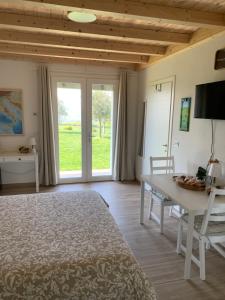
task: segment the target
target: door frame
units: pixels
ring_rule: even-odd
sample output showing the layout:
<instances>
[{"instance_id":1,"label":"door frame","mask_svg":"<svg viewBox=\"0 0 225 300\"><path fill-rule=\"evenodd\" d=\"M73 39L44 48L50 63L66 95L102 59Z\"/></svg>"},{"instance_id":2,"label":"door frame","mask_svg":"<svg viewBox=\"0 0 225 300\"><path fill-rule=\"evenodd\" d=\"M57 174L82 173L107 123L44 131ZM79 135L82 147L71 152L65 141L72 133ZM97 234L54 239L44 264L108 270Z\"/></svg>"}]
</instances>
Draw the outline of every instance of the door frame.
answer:
<instances>
[{"instance_id":1,"label":"door frame","mask_svg":"<svg viewBox=\"0 0 225 300\"><path fill-rule=\"evenodd\" d=\"M167 156L170 156L172 151L172 143L173 127L174 109L175 92L176 76L174 76L176 75L172 76L157 80L153 81L150 81L148 85L147 86L147 91L149 90L151 86L159 85L162 84L167 83L171 83L171 98L170 103L169 122L168 139L168 143ZM145 146L146 136L146 131L144 127L144 144ZM146 155L146 150L144 146L144 150L143 157L147 156ZM147 95L146 99L146 103L147 103L149 98L150 98L150 95Z\"/></svg>"},{"instance_id":2,"label":"door frame","mask_svg":"<svg viewBox=\"0 0 225 300\"><path fill-rule=\"evenodd\" d=\"M56 165L58 184L71 183L77 183L97 181L101 181L112 180L112 175L98 176L91 176L91 161L92 155L91 148L91 144L88 139L88 134L91 133L92 125L92 99L91 94L92 92L91 87L92 83L108 84L112 84L114 87L113 112L113 123L112 125L114 129L112 137L112 148L111 153L112 155L111 160L113 163L114 157L114 152L116 129L116 122L117 120L116 111L118 99L118 95L119 79L108 79L102 78L102 79L98 76L92 78L89 76L80 76L68 74L69 75L51 75L51 87L53 108L53 117L55 142L56 156ZM58 123L58 110L57 87L57 82L80 83L81 87L81 115L82 137L82 176L80 177L60 178L59 161L59 146Z\"/></svg>"},{"instance_id":3,"label":"door frame","mask_svg":"<svg viewBox=\"0 0 225 300\"><path fill-rule=\"evenodd\" d=\"M54 133L55 138L56 160L56 167L58 179L58 183L77 183L86 181L87 164L86 157L86 140L85 138L87 130L86 110L87 102L86 104L87 99L86 94L86 84L85 79L80 77L68 76L63 75L61 76L52 76L51 80L53 107L53 111ZM82 157L81 160L82 176L80 177L60 178L59 161L59 145L58 122L58 109L57 86L57 82L78 83L81 85L81 121L82 135L81 139L82 145L81 149L82 149L81 153Z\"/></svg>"}]
</instances>

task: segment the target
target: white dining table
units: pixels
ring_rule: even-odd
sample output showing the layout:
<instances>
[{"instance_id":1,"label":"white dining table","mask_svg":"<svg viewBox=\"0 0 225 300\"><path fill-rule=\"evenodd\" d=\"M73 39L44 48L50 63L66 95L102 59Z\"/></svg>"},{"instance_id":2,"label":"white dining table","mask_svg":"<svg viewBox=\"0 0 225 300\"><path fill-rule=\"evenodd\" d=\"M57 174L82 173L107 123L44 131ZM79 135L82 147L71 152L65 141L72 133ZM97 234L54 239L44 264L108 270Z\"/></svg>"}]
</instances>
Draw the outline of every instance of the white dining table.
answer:
<instances>
[{"instance_id":1,"label":"white dining table","mask_svg":"<svg viewBox=\"0 0 225 300\"><path fill-rule=\"evenodd\" d=\"M141 178L141 194L140 217L140 223L144 225L144 212L145 190L145 184L149 185L153 188L158 191L166 197L174 201L188 212L188 224L186 242L186 253L185 257L184 278L188 280L191 276L191 261L193 241L194 220L196 215L204 214L208 207L208 195L206 191L194 191L185 189L177 185L173 178L173 174L169 174L165 175L143 175ZM225 199L219 199L218 205L221 205L221 200L225 203Z\"/></svg>"}]
</instances>

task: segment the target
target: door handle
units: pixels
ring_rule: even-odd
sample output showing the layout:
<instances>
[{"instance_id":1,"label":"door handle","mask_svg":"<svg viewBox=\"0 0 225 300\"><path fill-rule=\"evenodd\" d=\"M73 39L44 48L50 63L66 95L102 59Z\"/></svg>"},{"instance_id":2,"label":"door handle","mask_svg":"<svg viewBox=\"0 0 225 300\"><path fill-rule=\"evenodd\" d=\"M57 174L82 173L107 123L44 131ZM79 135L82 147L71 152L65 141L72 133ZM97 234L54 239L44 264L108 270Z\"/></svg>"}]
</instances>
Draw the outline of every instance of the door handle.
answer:
<instances>
[{"instance_id":1,"label":"door handle","mask_svg":"<svg viewBox=\"0 0 225 300\"><path fill-rule=\"evenodd\" d=\"M164 144L161 146L165 147L168 147L168 144Z\"/></svg>"}]
</instances>

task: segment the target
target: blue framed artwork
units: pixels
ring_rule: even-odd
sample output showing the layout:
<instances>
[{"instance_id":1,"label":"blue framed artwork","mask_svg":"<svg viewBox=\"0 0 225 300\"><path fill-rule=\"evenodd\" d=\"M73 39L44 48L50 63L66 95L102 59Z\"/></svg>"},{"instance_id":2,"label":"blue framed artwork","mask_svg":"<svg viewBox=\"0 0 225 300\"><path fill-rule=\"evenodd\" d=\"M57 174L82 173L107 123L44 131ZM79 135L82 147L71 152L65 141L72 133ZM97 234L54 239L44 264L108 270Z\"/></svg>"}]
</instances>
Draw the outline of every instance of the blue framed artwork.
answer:
<instances>
[{"instance_id":1,"label":"blue framed artwork","mask_svg":"<svg viewBox=\"0 0 225 300\"><path fill-rule=\"evenodd\" d=\"M188 98L182 98L181 101L181 105L180 122L180 131L189 131L190 119L191 100L191 98L190 97Z\"/></svg>"},{"instance_id":2,"label":"blue framed artwork","mask_svg":"<svg viewBox=\"0 0 225 300\"><path fill-rule=\"evenodd\" d=\"M19 135L23 134L23 115L22 94L22 90L18 89L0 89L0 135Z\"/></svg>"}]
</instances>

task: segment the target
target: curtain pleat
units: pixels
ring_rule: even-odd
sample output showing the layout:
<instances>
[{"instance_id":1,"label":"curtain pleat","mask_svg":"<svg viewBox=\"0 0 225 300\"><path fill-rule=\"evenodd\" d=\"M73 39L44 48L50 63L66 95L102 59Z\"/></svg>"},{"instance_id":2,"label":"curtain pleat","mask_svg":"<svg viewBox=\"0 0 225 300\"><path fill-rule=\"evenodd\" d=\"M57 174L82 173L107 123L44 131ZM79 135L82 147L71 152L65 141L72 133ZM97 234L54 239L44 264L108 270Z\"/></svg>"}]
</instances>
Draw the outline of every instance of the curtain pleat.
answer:
<instances>
[{"instance_id":1,"label":"curtain pleat","mask_svg":"<svg viewBox=\"0 0 225 300\"><path fill-rule=\"evenodd\" d=\"M114 159L113 170L113 179L115 180L122 181L127 180L128 177L127 152L127 100L128 102L127 95L128 91L127 90L127 85L128 75L126 71L122 71L120 75L119 88L119 93L117 111L117 118L116 131Z\"/></svg>"},{"instance_id":2,"label":"curtain pleat","mask_svg":"<svg viewBox=\"0 0 225 300\"><path fill-rule=\"evenodd\" d=\"M40 110L40 114L39 118L40 122L40 126L39 130L40 134L39 138L40 144L39 150L40 164L40 179L41 183L47 186L50 185L56 185L57 183L56 163L55 146L54 128L53 117L53 112L51 94L50 82L50 78L49 74L48 67L44 65L40 65L38 69L38 79L39 87L38 85L40 96L39 95Z\"/></svg>"},{"instance_id":3,"label":"curtain pleat","mask_svg":"<svg viewBox=\"0 0 225 300\"><path fill-rule=\"evenodd\" d=\"M143 157L144 141L144 134L145 118L146 102L143 102L139 105L141 105L140 112L140 124L141 122L140 127L141 127L140 132L139 144L138 151L138 155L141 157Z\"/></svg>"}]
</instances>

